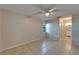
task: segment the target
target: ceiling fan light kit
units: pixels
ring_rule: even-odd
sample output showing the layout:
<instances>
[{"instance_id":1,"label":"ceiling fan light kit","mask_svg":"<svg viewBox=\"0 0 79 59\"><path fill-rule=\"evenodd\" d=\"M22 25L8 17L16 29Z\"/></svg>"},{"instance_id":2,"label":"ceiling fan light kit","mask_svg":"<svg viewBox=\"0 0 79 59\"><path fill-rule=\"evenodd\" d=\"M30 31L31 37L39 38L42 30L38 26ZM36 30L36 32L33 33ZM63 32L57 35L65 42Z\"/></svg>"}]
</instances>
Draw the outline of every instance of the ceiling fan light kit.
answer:
<instances>
[{"instance_id":1,"label":"ceiling fan light kit","mask_svg":"<svg viewBox=\"0 0 79 59\"><path fill-rule=\"evenodd\" d=\"M45 13L46 17L47 16L51 15L49 13Z\"/></svg>"},{"instance_id":2,"label":"ceiling fan light kit","mask_svg":"<svg viewBox=\"0 0 79 59\"><path fill-rule=\"evenodd\" d=\"M51 16L55 16L55 13L57 9L55 8L50 7L52 8L48 7L50 8L43 8L43 7L38 5L37 7L40 9L39 11L31 15L32 16L36 15L40 15L48 17ZM52 6L52 5L51 4L51 6Z\"/></svg>"}]
</instances>

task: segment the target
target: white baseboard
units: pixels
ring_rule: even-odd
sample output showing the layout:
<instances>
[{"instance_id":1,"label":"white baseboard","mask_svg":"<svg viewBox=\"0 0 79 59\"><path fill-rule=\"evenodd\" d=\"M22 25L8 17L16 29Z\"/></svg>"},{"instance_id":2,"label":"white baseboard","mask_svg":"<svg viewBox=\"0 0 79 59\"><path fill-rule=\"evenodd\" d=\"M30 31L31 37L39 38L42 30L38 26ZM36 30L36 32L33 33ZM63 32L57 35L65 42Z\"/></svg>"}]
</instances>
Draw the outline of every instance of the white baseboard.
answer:
<instances>
[{"instance_id":1,"label":"white baseboard","mask_svg":"<svg viewBox=\"0 0 79 59\"><path fill-rule=\"evenodd\" d=\"M22 45L31 43L32 42L39 40L40 40L42 39L37 39L35 40L35 39L28 42L19 43L19 44L13 46L3 49L0 50L0 52L5 51L9 49L11 49Z\"/></svg>"}]
</instances>

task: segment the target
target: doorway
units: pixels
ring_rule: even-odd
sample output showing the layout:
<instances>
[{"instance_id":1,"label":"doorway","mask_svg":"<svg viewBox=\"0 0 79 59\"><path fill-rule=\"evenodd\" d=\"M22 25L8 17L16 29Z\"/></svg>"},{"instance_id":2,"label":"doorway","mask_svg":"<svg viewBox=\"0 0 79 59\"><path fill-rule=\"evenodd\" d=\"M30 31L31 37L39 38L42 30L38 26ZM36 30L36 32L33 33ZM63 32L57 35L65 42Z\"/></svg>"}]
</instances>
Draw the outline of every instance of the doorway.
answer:
<instances>
[{"instance_id":1,"label":"doorway","mask_svg":"<svg viewBox=\"0 0 79 59\"><path fill-rule=\"evenodd\" d=\"M72 46L72 16L67 16L63 17L60 17L59 20L60 32L60 42L61 46L67 50L70 50Z\"/></svg>"}]
</instances>

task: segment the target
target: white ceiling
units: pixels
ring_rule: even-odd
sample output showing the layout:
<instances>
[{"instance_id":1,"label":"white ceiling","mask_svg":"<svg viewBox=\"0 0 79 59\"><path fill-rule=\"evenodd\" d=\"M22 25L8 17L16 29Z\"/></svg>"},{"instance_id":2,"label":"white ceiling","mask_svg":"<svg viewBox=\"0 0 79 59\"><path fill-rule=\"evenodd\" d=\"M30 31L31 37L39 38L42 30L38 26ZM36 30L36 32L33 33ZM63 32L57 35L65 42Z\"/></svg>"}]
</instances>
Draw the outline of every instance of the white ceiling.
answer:
<instances>
[{"instance_id":1,"label":"white ceiling","mask_svg":"<svg viewBox=\"0 0 79 59\"><path fill-rule=\"evenodd\" d=\"M77 13L79 13L79 5L77 4L71 4L73 5L69 4L55 4L57 5L53 4L40 4L38 7L38 4L17 4L11 5L13 4L7 4L9 5L3 4L5 5L0 5L0 8L6 9L11 11L19 13L26 16L30 16L31 14L34 19L35 18L45 20L53 19L57 17L67 15L71 15ZM47 17L44 15L39 15L41 14L36 15L32 15L33 14L39 12L41 10L39 6L40 6L44 9L51 7L51 8L55 8L61 11L57 12L55 12L55 16L51 16Z\"/></svg>"}]
</instances>

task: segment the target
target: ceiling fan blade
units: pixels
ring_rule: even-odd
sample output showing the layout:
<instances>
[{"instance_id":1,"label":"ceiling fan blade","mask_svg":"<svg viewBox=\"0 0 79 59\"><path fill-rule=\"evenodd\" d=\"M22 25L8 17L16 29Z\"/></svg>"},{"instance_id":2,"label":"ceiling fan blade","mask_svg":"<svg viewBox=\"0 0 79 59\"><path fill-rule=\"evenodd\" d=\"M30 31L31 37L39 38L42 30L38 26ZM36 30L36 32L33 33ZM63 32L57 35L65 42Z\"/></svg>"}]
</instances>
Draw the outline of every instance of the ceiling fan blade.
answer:
<instances>
[{"instance_id":1,"label":"ceiling fan blade","mask_svg":"<svg viewBox=\"0 0 79 59\"><path fill-rule=\"evenodd\" d=\"M51 12L50 15L55 16L57 14L55 12Z\"/></svg>"},{"instance_id":2,"label":"ceiling fan blade","mask_svg":"<svg viewBox=\"0 0 79 59\"><path fill-rule=\"evenodd\" d=\"M57 9L52 10L54 11L50 11L53 12L66 12L68 10Z\"/></svg>"},{"instance_id":3,"label":"ceiling fan blade","mask_svg":"<svg viewBox=\"0 0 79 59\"><path fill-rule=\"evenodd\" d=\"M45 12L43 13L51 12L56 9L54 7L56 6L52 4L51 5L50 4L48 8L44 8L43 6L38 4L38 5L35 6L41 10L39 11Z\"/></svg>"},{"instance_id":4,"label":"ceiling fan blade","mask_svg":"<svg viewBox=\"0 0 79 59\"><path fill-rule=\"evenodd\" d=\"M48 11L51 12L57 9L55 8L53 8Z\"/></svg>"},{"instance_id":5,"label":"ceiling fan blade","mask_svg":"<svg viewBox=\"0 0 79 59\"><path fill-rule=\"evenodd\" d=\"M28 16L29 18L37 15L44 15L45 13L41 11L42 12L37 12L32 14Z\"/></svg>"}]
</instances>

